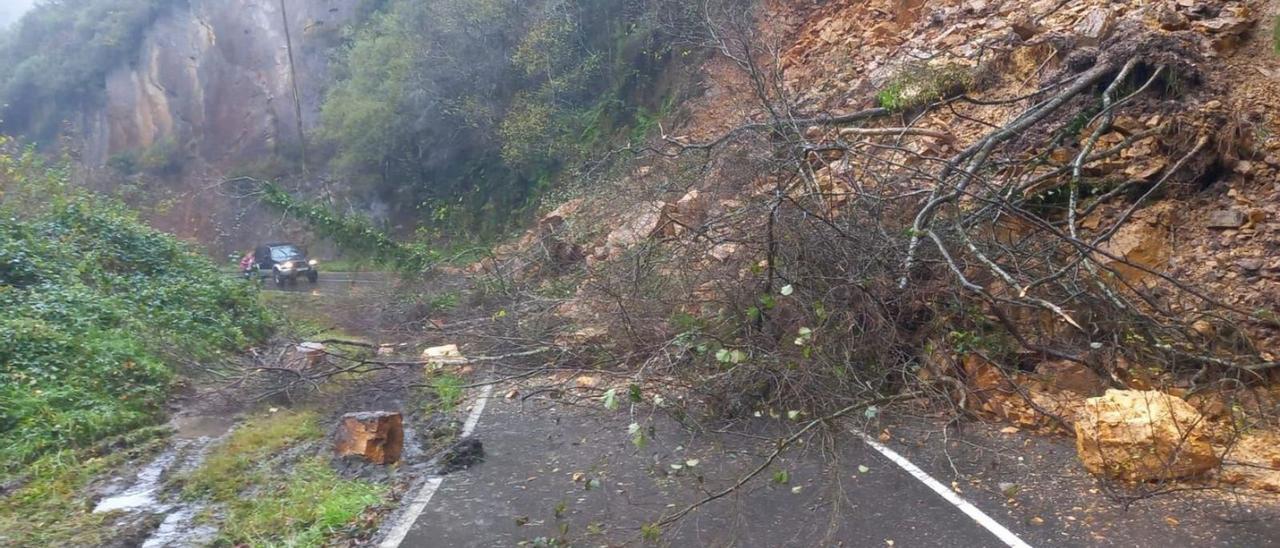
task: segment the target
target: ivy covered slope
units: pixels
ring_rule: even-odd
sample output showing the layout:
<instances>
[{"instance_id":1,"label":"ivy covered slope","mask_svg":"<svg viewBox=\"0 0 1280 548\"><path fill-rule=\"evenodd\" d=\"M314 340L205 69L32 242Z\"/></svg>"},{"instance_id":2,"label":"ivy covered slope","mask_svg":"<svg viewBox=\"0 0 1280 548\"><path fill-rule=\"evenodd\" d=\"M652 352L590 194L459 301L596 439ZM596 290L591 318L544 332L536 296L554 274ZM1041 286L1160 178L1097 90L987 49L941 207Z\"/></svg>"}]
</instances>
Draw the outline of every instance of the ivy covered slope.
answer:
<instances>
[{"instance_id":1,"label":"ivy covered slope","mask_svg":"<svg viewBox=\"0 0 1280 548\"><path fill-rule=\"evenodd\" d=\"M215 362L221 355L238 350L269 333L270 321L250 285L218 273L212 263L172 237L147 228L122 206L99 197L68 190L63 171L45 166L32 154L19 154L5 148L0 151L0 317L0 465L6 472L50 450L81 447L97 440L161 420L163 402L177 368Z\"/></svg>"}]
</instances>

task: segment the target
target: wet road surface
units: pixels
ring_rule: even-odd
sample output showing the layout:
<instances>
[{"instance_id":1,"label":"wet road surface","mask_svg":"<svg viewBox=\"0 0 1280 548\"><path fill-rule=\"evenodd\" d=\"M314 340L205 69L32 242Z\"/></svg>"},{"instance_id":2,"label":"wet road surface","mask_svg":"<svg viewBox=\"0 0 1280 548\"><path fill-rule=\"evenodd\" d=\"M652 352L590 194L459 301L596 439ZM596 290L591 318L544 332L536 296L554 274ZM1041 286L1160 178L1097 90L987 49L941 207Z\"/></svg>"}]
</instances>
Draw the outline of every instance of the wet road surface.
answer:
<instances>
[{"instance_id":1,"label":"wet road surface","mask_svg":"<svg viewBox=\"0 0 1280 548\"><path fill-rule=\"evenodd\" d=\"M551 404L494 399L474 433L484 444L486 459L482 464L447 477L400 546L510 546L539 539L563 539L575 545L641 544L641 527L734 483L772 452L771 442L745 437L714 435L694 437L672 421L654 417L654 434L642 450L632 444L627 415L556 407ZM675 546L1004 546L1001 541L864 443L852 438L836 448L801 447L784 453L773 467L732 494L708 504L662 530L660 544ZM785 483L774 471L786 470Z\"/></svg>"},{"instance_id":2,"label":"wet road surface","mask_svg":"<svg viewBox=\"0 0 1280 548\"><path fill-rule=\"evenodd\" d=\"M853 434L832 445L799 446L783 453L774 465L733 493L700 508L661 530L659 546L868 546L1074 546L1280 546L1280 523L1272 512L1223 497L1217 500L1192 492L1184 499L1171 494L1125 508L1099 489L1099 484L1079 467L1070 439L1022 433L1008 434L977 424L943 442L927 421L917 425L898 424L888 445L1014 536L1001 539ZM642 527L737 482L773 453L775 432L762 428L763 437L709 433L695 436L663 414L633 420L627 412L492 397L473 435L483 442L487 459L474 467L447 476L409 529L400 547L559 546L551 538L576 546L654 545L641 534ZM627 429L632 421L654 426L647 445L637 449ZM1021 492L1010 496L1002 493L1002 481L1015 482ZM401 503L411 505L414 490ZM786 470L785 483L774 474Z\"/></svg>"},{"instance_id":3,"label":"wet road surface","mask_svg":"<svg viewBox=\"0 0 1280 548\"><path fill-rule=\"evenodd\" d=\"M316 283L312 283L303 278L280 285L275 284L269 277L259 281L262 290L316 295L335 296L343 296L358 292L363 289L384 287L391 283L393 275L383 272L321 272Z\"/></svg>"}]
</instances>

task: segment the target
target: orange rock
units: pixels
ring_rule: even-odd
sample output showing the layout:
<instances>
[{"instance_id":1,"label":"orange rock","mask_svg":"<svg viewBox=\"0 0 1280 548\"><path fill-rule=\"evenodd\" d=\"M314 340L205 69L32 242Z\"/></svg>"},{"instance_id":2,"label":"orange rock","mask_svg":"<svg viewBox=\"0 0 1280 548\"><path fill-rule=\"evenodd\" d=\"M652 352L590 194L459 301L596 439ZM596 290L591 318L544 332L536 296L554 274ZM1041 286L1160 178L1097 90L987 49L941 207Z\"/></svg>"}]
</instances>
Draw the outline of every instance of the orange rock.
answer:
<instances>
[{"instance_id":1,"label":"orange rock","mask_svg":"<svg viewBox=\"0 0 1280 548\"><path fill-rule=\"evenodd\" d=\"M1084 410L1075 424L1078 456L1086 469L1093 474L1136 482L1173 479L1199 475L1218 465L1220 461L1210 442L1204 419L1190 404L1180 398L1157 391L1109 390L1102 396L1086 400Z\"/></svg>"},{"instance_id":2,"label":"orange rock","mask_svg":"<svg viewBox=\"0 0 1280 548\"><path fill-rule=\"evenodd\" d=\"M393 412L362 412L343 415L335 437L335 453L340 457L352 455L360 456L369 462L382 465L398 462L403 448L403 435L402 414Z\"/></svg>"},{"instance_id":3,"label":"orange rock","mask_svg":"<svg viewBox=\"0 0 1280 548\"><path fill-rule=\"evenodd\" d=\"M637 213L607 236L606 241L610 247L626 249L658 234L669 207L665 202L656 201L643 204L636 208Z\"/></svg>"}]
</instances>

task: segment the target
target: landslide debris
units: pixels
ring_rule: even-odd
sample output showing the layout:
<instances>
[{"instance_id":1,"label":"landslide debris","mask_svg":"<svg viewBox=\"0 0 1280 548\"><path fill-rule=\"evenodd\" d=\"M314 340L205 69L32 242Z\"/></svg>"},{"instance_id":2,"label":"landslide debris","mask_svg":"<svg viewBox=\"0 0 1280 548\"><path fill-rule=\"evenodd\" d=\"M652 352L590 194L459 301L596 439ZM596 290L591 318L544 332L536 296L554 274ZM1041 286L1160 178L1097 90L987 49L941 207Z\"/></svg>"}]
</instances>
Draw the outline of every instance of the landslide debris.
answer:
<instances>
[{"instance_id":1,"label":"landslide debris","mask_svg":"<svg viewBox=\"0 0 1280 548\"><path fill-rule=\"evenodd\" d=\"M1105 396L1086 399L1082 415L1075 423L1077 452L1085 468L1094 474L1132 481L1164 480L1195 476L1204 473L1221 463L1208 437L1206 420L1182 398L1156 391L1108 390Z\"/></svg>"},{"instance_id":2,"label":"landslide debris","mask_svg":"<svg viewBox=\"0 0 1280 548\"><path fill-rule=\"evenodd\" d=\"M849 392L924 390L967 412L1051 431L1078 433L1083 465L1091 472L1136 482L1202 475L1235 446L1257 447L1254 430L1240 439L1239 424L1275 429L1276 399L1280 297L1280 210L1280 60L1268 37L1276 2L926 0L850 2L767 2L756 22L772 45L757 74L742 57L712 59L705 65L706 93L683 107L681 122L649 144L657 153L618 173L604 190L562 204L521 240L471 270L544 290L558 279L556 345L574 349L584 331L615 342L612 355L654 371L700 371L700 393L732 393L716 406L732 416L787 405L820 405ZM1191 439L1174 438L1188 419L1199 425Z\"/></svg>"}]
</instances>

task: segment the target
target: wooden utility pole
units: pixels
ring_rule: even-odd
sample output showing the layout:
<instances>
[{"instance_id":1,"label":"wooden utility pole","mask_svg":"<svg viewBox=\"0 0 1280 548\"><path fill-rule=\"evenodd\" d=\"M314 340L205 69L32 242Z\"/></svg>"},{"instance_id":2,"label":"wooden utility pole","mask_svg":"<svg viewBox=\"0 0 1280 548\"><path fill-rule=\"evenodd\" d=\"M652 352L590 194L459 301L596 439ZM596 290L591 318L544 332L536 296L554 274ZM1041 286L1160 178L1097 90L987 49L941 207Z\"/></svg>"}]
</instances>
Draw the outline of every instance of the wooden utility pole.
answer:
<instances>
[{"instance_id":1,"label":"wooden utility pole","mask_svg":"<svg viewBox=\"0 0 1280 548\"><path fill-rule=\"evenodd\" d=\"M305 137L303 127L302 112L291 38L289 27L289 20L285 0L279 0L280 9L284 31L289 67L295 114L295 119L297 134L300 150L301 167L304 175L308 175L308 170Z\"/></svg>"}]
</instances>

